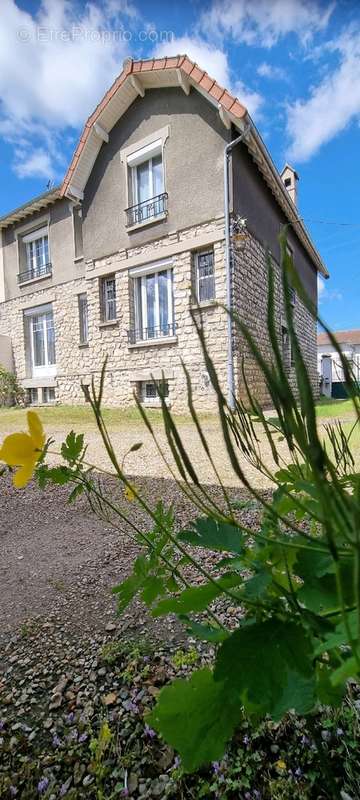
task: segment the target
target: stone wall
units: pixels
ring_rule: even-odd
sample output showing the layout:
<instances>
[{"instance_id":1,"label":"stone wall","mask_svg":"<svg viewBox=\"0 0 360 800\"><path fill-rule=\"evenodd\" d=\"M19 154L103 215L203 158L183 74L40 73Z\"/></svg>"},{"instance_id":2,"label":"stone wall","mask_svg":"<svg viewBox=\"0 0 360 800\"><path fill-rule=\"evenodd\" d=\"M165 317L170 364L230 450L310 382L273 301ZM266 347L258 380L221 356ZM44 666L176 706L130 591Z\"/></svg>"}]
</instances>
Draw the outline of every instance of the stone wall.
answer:
<instances>
[{"instance_id":1,"label":"stone wall","mask_svg":"<svg viewBox=\"0 0 360 800\"><path fill-rule=\"evenodd\" d=\"M204 364L200 345L191 316L193 288L192 281L193 255L186 242L191 239L192 244L197 234L214 233L216 300L225 303L224 240L224 222L219 219L176 234L184 243L184 249L172 257L173 274L174 314L176 325L176 342L141 343L129 347L127 332L133 325L133 286L125 260L119 253L88 265L86 277L67 282L50 290L39 290L22 298L6 302L1 308L0 333L13 332L15 368L19 379L28 383L30 376L25 353L25 341L23 309L52 302L56 339L56 398L63 403L84 403L84 397L80 383L90 384L92 376L98 380L105 356L108 360L104 391L104 404L128 406L134 404L133 391L137 389L140 381L151 379L151 374L160 379L163 370L169 385L169 401L175 410L181 412L187 409L186 384L180 359L186 363L191 375L195 403L199 410L207 410L215 407L215 399ZM222 383L226 389L226 313L213 302L203 307L201 312L207 342ZM104 265L107 273L116 275L117 319L115 323L102 324L99 288L99 275L104 275ZM79 344L78 293L87 291L89 318L89 343L85 346ZM169 244L169 236L126 254L130 259L133 254L143 255L143 263L162 259L162 248ZM43 378L40 383L44 386L53 384Z\"/></svg>"},{"instance_id":2,"label":"stone wall","mask_svg":"<svg viewBox=\"0 0 360 800\"><path fill-rule=\"evenodd\" d=\"M182 358L191 374L194 399L197 408L202 411L215 409L216 400L206 369L190 311L202 316L206 340L224 391L227 397L227 316L225 311L214 303L207 304L199 311L192 306L193 290L193 247L197 236L212 235L215 261L216 301L226 303L226 287L224 257L224 219L218 219L174 234L177 243L183 244L183 249L172 256L173 275L174 315L177 328L175 341L129 345L127 332L134 326L133 299L133 279L129 275L127 261L140 255L142 264L161 259L172 238L168 236L139 248L116 254L87 264L86 276L48 289L39 289L23 298L17 298L1 305L0 334L12 334L15 367L18 378L29 385L30 369L26 353L23 309L52 302L56 335L56 398L63 403L84 403L81 383L90 384L92 377L98 380L104 359L108 359L104 391L104 404L127 406L134 404L133 392L138 390L140 382L164 376L169 386L169 401L174 410L181 412L187 409L186 384L181 362ZM268 279L264 247L247 231L244 239L237 242L233 263L233 306L250 329L266 358L272 359L266 324ZM245 396L240 364L244 357L247 378L252 390L262 405L270 403L261 373L242 338L233 330L235 385L239 396ZM317 390L315 322L297 297L294 310L295 322L313 384ZM105 274L116 274L117 320L113 323L102 324L99 282ZM89 322L89 345L79 345L78 294L87 291ZM275 291L276 317L280 343L283 308L280 268L275 264ZM294 369L288 363L291 382L295 385ZM53 385L52 381L41 380L39 386Z\"/></svg>"},{"instance_id":3,"label":"stone wall","mask_svg":"<svg viewBox=\"0 0 360 800\"><path fill-rule=\"evenodd\" d=\"M232 261L233 281L233 304L236 311L248 327L263 355L269 363L273 358L267 328L268 272L265 248L248 230L235 244ZM238 395L246 401L246 393L242 372L242 362L243 358L247 381L254 395L262 406L268 406L271 401L261 372L246 343L234 326L233 335L235 378L235 384ZM319 394L316 362L316 322L304 305L296 294L294 309L294 323L315 395ZM274 270L274 283L275 317L280 350L282 346L282 326L286 324L280 266L272 259ZM296 379L295 370L290 361L290 348L286 362L286 368L290 383L296 392Z\"/></svg>"}]
</instances>

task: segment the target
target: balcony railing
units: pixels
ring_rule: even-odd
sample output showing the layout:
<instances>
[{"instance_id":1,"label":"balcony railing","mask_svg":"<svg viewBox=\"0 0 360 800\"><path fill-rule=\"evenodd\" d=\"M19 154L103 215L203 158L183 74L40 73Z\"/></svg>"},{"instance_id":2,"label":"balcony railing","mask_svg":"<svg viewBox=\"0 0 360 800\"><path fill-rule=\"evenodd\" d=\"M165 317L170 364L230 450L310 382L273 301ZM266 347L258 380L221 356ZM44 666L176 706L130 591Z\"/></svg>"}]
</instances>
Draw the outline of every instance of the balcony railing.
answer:
<instances>
[{"instance_id":1,"label":"balcony railing","mask_svg":"<svg viewBox=\"0 0 360 800\"><path fill-rule=\"evenodd\" d=\"M24 271L18 274L17 279L19 284L21 284L34 279L41 278L47 276L51 276L52 272L52 266L51 262L44 265Z\"/></svg>"},{"instance_id":2,"label":"balcony railing","mask_svg":"<svg viewBox=\"0 0 360 800\"><path fill-rule=\"evenodd\" d=\"M168 194L165 192L161 194L133 206L125 210L126 216L126 226L130 227L140 223L154 219L155 220L158 216L167 214L167 202Z\"/></svg>"},{"instance_id":3,"label":"balcony railing","mask_svg":"<svg viewBox=\"0 0 360 800\"><path fill-rule=\"evenodd\" d=\"M129 344L135 344L144 341L158 340L165 337L171 337L176 335L176 323L172 323L158 327L135 329L128 330L128 340Z\"/></svg>"}]
</instances>

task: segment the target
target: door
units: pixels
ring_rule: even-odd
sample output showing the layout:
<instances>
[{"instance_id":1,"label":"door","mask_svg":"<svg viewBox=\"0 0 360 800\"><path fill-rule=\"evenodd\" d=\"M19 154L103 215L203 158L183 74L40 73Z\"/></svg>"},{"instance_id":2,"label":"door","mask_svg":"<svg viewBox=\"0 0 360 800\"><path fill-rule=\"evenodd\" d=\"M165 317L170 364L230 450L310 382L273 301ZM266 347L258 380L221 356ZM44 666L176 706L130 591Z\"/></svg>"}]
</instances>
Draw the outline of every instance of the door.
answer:
<instances>
[{"instance_id":1,"label":"door","mask_svg":"<svg viewBox=\"0 0 360 800\"><path fill-rule=\"evenodd\" d=\"M332 361L331 356L327 355L323 355L321 364L322 384L322 394L328 397L332 397Z\"/></svg>"}]
</instances>

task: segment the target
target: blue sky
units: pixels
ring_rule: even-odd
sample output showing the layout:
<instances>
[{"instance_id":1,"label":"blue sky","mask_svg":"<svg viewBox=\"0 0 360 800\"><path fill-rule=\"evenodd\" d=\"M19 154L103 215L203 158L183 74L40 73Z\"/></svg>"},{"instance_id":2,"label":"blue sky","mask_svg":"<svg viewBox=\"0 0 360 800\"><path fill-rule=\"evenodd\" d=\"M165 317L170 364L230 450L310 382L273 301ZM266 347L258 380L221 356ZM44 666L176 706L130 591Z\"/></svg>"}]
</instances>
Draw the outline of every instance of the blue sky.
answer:
<instances>
[{"instance_id":1,"label":"blue sky","mask_svg":"<svg viewBox=\"0 0 360 800\"><path fill-rule=\"evenodd\" d=\"M300 174L299 209L330 272L331 280L320 284L320 312L334 329L360 327L360 156L360 3L356 0L220 0L181 2L130 0L1 0L0 37L0 215L45 190L48 181L61 182L84 122L122 67L123 58L186 53L247 105L279 169L288 159Z\"/></svg>"}]
</instances>

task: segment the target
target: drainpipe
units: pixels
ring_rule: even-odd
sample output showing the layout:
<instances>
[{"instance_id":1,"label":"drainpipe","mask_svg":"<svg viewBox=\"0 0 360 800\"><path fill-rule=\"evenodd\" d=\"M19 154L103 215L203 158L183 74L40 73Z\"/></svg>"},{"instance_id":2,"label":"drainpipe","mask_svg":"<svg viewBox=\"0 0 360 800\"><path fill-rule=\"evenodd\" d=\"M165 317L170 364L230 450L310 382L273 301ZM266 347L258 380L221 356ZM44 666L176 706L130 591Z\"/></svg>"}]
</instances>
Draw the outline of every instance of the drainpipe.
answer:
<instances>
[{"instance_id":1,"label":"drainpipe","mask_svg":"<svg viewBox=\"0 0 360 800\"><path fill-rule=\"evenodd\" d=\"M230 242L230 222L229 199L229 167L230 155L234 147L238 145L246 136L250 129L250 123L240 135L225 146L224 153L224 206L225 228L225 258L226 280L226 300L227 308L231 310L232 296L231 265ZM232 330L232 322L231 317L228 313L227 326L228 337L227 360L228 401L230 409L234 409L234 398L235 394L234 377L233 351Z\"/></svg>"}]
</instances>

